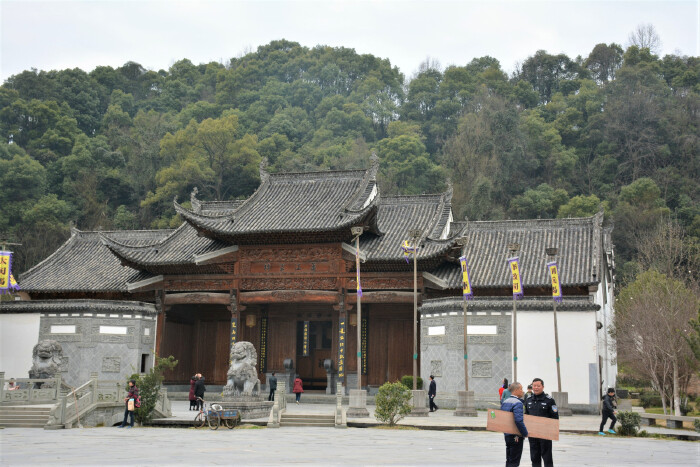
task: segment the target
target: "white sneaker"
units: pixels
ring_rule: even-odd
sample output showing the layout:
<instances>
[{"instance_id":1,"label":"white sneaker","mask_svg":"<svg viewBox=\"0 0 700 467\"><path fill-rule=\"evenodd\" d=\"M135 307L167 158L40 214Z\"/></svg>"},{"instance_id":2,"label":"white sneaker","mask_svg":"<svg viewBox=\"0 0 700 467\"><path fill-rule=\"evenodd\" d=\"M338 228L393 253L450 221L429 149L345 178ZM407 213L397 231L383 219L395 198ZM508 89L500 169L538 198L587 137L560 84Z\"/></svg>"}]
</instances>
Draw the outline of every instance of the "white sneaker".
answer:
<instances>
[{"instance_id":1,"label":"white sneaker","mask_svg":"<svg viewBox=\"0 0 700 467\"><path fill-rule=\"evenodd\" d=\"M296 400L296 404L299 404L301 402L297 401Z\"/></svg>"}]
</instances>

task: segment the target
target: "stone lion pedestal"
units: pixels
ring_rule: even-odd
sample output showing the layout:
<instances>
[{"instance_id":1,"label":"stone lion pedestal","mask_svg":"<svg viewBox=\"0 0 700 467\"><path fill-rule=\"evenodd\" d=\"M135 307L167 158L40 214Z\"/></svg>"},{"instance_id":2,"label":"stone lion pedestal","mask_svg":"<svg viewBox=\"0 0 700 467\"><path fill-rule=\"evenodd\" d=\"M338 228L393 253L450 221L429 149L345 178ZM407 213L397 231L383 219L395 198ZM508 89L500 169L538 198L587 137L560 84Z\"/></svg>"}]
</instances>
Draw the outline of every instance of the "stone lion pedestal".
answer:
<instances>
[{"instance_id":1,"label":"stone lion pedestal","mask_svg":"<svg viewBox=\"0 0 700 467\"><path fill-rule=\"evenodd\" d=\"M273 405L273 401L267 401L260 391L260 382L257 376L257 353L252 343L242 341L236 343L231 347L230 356L231 365L227 373L227 383L223 390L222 398L219 403L225 410L234 409L239 411L242 419L247 419L268 417Z\"/></svg>"}]
</instances>

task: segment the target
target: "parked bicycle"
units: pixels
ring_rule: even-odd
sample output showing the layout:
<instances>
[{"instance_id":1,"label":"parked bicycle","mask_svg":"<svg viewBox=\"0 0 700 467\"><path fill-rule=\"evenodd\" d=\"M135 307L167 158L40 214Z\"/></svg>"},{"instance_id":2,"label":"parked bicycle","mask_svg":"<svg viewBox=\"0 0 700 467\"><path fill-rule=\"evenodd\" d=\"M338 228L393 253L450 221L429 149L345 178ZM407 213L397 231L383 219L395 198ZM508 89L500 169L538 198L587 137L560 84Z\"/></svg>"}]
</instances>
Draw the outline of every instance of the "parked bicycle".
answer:
<instances>
[{"instance_id":1,"label":"parked bicycle","mask_svg":"<svg viewBox=\"0 0 700 467\"><path fill-rule=\"evenodd\" d=\"M210 429L214 430L218 429L221 422L219 415L223 409L219 404L210 404L204 401L203 399L198 397L197 400L201 402L201 408L194 420L194 428L200 428L207 424Z\"/></svg>"}]
</instances>

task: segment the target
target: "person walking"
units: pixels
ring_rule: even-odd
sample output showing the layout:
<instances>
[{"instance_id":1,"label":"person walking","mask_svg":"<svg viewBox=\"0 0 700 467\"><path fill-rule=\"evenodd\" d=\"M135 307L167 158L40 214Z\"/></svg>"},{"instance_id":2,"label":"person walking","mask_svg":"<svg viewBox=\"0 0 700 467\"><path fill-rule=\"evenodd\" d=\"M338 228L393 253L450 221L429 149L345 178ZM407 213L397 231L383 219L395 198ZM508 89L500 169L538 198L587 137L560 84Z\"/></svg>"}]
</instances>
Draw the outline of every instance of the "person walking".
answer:
<instances>
[{"instance_id":1,"label":"person walking","mask_svg":"<svg viewBox=\"0 0 700 467\"><path fill-rule=\"evenodd\" d=\"M599 435L606 435L604 428L606 422L609 417L611 419L611 423L609 428L608 433L613 434L617 434L614 430L614 426L617 420L615 415L616 413L615 388L608 388L607 393L604 397L603 400L602 419L599 430Z\"/></svg>"},{"instance_id":2,"label":"person walking","mask_svg":"<svg viewBox=\"0 0 700 467\"><path fill-rule=\"evenodd\" d=\"M528 437L528 432L524 423L523 394L523 389L522 384L515 382L509 386L510 396L502 402L501 407L502 411L512 412L516 426L521 436L505 433L506 455L506 467L517 467L520 463L524 442L524 438Z\"/></svg>"},{"instance_id":3,"label":"person walking","mask_svg":"<svg viewBox=\"0 0 700 467\"><path fill-rule=\"evenodd\" d=\"M275 375L275 372L272 372L270 378L268 379L268 383L270 391L268 397L268 401L274 401L274 394L277 388L277 379Z\"/></svg>"},{"instance_id":4,"label":"person walking","mask_svg":"<svg viewBox=\"0 0 700 467\"><path fill-rule=\"evenodd\" d=\"M134 424L134 413L139 396L139 391L135 381L136 380L130 380L128 383L128 393L124 400L125 402L125 409L124 418L122 423L118 428L133 428ZM127 427L127 417L130 417L130 423Z\"/></svg>"},{"instance_id":5,"label":"person walking","mask_svg":"<svg viewBox=\"0 0 700 467\"><path fill-rule=\"evenodd\" d=\"M549 395L544 392L544 385L543 380L539 378L535 378L532 382L533 393L525 402L525 413L529 415L555 419L559 419L558 409L555 400ZM530 452L530 456L533 467L541 466L543 460L545 466L553 466L552 447L552 441L543 439L529 437Z\"/></svg>"},{"instance_id":6,"label":"person walking","mask_svg":"<svg viewBox=\"0 0 700 467\"><path fill-rule=\"evenodd\" d=\"M503 401L510 397L511 395L509 388L504 388L504 390L502 392L500 402L503 403Z\"/></svg>"},{"instance_id":7,"label":"person walking","mask_svg":"<svg viewBox=\"0 0 700 467\"><path fill-rule=\"evenodd\" d=\"M434 400L436 396L436 383L433 375L430 375L430 381L428 393L429 398L430 412L433 412L438 410L438 406L435 404Z\"/></svg>"},{"instance_id":8,"label":"person walking","mask_svg":"<svg viewBox=\"0 0 700 467\"><path fill-rule=\"evenodd\" d=\"M193 375L190 380L190 385L189 396L190 405L189 409L190 411L195 410L197 410L197 403L195 393L195 385L197 380L197 376Z\"/></svg>"},{"instance_id":9,"label":"person walking","mask_svg":"<svg viewBox=\"0 0 700 467\"><path fill-rule=\"evenodd\" d=\"M206 390L205 381L205 377L201 374L197 373L197 380L194 387L194 394L197 402L196 409L200 411L203 407L204 394Z\"/></svg>"},{"instance_id":10,"label":"person walking","mask_svg":"<svg viewBox=\"0 0 700 467\"><path fill-rule=\"evenodd\" d=\"M301 379L297 374L297 376L294 382L293 389L293 393L295 393L296 397L296 403L299 404L300 402L300 397L302 392L303 394L303 384Z\"/></svg>"},{"instance_id":11,"label":"person walking","mask_svg":"<svg viewBox=\"0 0 700 467\"><path fill-rule=\"evenodd\" d=\"M508 379L504 378L503 381L502 385L499 389L498 391L499 395L499 401L502 401L503 399L503 394L504 390L508 388Z\"/></svg>"}]
</instances>

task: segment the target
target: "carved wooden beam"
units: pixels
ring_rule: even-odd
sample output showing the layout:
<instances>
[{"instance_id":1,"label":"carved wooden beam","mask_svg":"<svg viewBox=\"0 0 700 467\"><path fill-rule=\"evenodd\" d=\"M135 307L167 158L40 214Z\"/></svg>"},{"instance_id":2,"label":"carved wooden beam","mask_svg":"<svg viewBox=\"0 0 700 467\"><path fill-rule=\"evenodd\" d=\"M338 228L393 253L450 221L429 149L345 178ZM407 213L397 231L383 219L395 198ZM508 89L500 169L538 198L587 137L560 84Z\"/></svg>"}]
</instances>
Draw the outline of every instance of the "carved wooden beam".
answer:
<instances>
[{"instance_id":1,"label":"carved wooden beam","mask_svg":"<svg viewBox=\"0 0 700 467\"><path fill-rule=\"evenodd\" d=\"M231 305L231 296L227 293L214 293L200 292L198 293L183 293L165 294L165 304L168 305L191 304L212 304Z\"/></svg>"},{"instance_id":2,"label":"carved wooden beam","mask_svg":"<svg viewBox=\"0 0 700 467\"><path fill-rule=\"evenodd\" d=\"M362 303L413 303L413 292L391 291L375 291L377 292L369 291L363 292L362 297ZM347 300L349 304L357 304L357 294L347 294ZM419 298L420 300L420 293Z\"/></svg>"},{"instance_id":3,"label":"carved wooden beam","mask_svg":"<svg viewBox=\"0 0 700 467\"><path fill-rule=\"evenodd\" d=\"M315 303L338 304L338 293L334 291L304 290L273 290L271 291L240 292L240 302L247 305L256 304L285 302L290 303Z\"/></svg>"}]
</instances>

